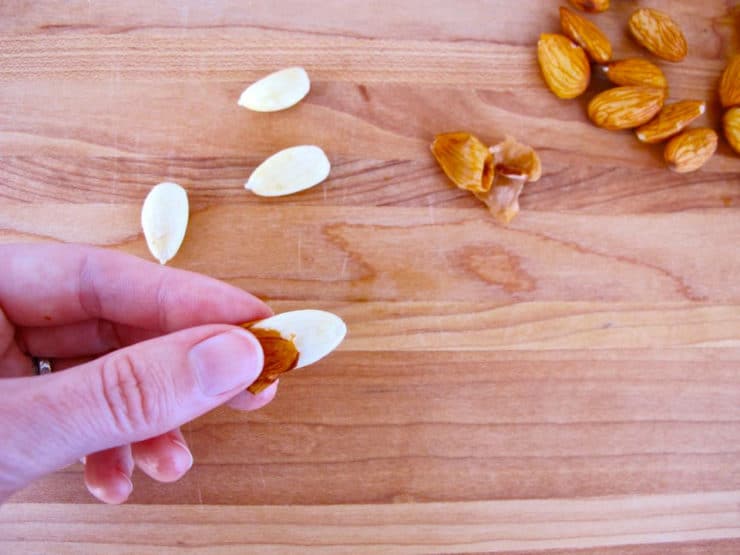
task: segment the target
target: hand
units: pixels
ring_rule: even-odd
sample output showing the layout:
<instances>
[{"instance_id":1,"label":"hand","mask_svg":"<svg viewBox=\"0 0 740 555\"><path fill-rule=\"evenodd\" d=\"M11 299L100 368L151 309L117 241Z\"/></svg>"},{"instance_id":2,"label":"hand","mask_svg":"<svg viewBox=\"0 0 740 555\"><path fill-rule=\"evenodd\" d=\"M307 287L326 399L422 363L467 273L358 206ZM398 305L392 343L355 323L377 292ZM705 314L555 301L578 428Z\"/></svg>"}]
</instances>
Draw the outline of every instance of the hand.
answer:
<instances>
[{"instance_id":1,"label":"hand","mask_svg":"<svg viewBox=\"0 0 740 555\"><path fill-rule=\"evenodd\" d=\"M256 396L245 390L261 372L264 357L258 341L244 329L230 325L270 316L268 306L241 290L208 277L156 265L134 257L105 250L76 246L23 244L0 246L0 419L0 501L37 478L85 457L85 483L92 494L106 503L122 503L133 490L130 478L135 464L150 477L163 482L176 481L189 470L193 458L177 427L224 403L247 411L262 407L274 397L277 383ZM53 359L54 374L33 376L31 356Z\"/></svg>"}]
</instances>

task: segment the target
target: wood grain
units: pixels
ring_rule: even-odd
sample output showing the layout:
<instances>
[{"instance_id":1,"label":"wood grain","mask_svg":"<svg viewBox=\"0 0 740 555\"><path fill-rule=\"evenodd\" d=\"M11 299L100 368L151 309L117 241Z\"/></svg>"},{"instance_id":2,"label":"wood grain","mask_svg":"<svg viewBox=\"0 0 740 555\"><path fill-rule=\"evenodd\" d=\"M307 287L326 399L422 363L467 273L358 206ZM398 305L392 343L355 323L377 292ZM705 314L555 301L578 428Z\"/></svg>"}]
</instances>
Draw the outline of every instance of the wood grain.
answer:
<instances>
[{"instance_id":1,"label":"wood grain","mask_svg":"<svg viewBox=\"0 0 740 555\"><path fill-rule=\"evenodd\" d=\"M511 2L478 0L372 3L351 0L259 2L65 2L11 0L0 4L0 241L86 242L150 259L139 226L140 203L152 185L168 178L188 188L192 210L188 237L172 265L223 279L267 299L277 311L312 307L335 311L347 321L350 335L335 354L307 371L285 376L276 402L252 415L219 409L184 427L197 464L178 484L156 484L137 472L131 502L123 507L99 507L83 488L79 464L36 482L0 508L1 553L497 553L730 555L740 551L740 217L740 160L724 142L703 171L681 176L664 169L661 147L640 145L631 134L595 129L584 116L588 96L563 102L545 90L533 48L540 33L558 29L557 5L549 0ZM543 180L524 189L521 215L508 228L498 227L476 200L447 184L428 151L434 133L468 129L491 143L510 133L538 149L544 167ZM715 88L727 57L740 51L740 4L732 0L683 1L653 0L649 5L669 12L681 23L691 48L682 64L663 64L673 99L704 98L709 110L696 124L717 126L721 115ZM283 147L308 143L321 145L333 162L332 176L321 186L288 198L264 199L245 193L242 183L265 157ZM235 105L243 86L275 68L304 64L313 80L306 100L287 112L257 115ZM616 58L645 54L624 33L628 13L645 2L621 1L594 19L612 39Z\"/></svg>"}]
</instances>

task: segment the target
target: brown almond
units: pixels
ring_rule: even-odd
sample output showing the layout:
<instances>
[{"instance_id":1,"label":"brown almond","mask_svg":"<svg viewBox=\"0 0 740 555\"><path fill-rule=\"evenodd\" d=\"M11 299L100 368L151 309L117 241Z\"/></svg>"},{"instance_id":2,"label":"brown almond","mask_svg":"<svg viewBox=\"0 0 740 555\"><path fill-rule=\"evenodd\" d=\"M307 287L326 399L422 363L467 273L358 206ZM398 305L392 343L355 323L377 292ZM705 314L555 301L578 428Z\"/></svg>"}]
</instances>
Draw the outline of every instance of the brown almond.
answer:
<instances>
[{"instance_id":1,"label":"brown almond","mask_svg":"<svg viewBox=\"0 0 740 555\"><path fill-rule=\"evenodd\" d=\"M635 134L640 141L650 144L657 143L667 139L680 132L692 122L706 111L706 104L704 101L692 100L686 100L664 106L660 113L653 120L637 129Z\"/></svg>"},{"instance_id":2,"label":"brown almond","mask_svg":"<svg viewBox=\"0 0 740 555\"><path fill-rule=\"evenodd\" d=\"M584 92L588 86L590 79L590 65L585 52L581 47L573 43L568 37L558 34L542 34L538 42L538 60L544 78L551 91L560 98L565 99L575 98Z\"/></svg>"},{"instance_id":3,"label":"brown almond","mask_svg":"<svg viewBox=\"0 0 740 555\"><path fill-rule=\"evenodd\" d=\"M610 0L570 0L570 3L577 8L583 11L595 13L606 11L610 6Z\"/></svg>"},{"instance_id":4,"label":"brown almond","mask_svg":"<svg viewBox=\"0 0 740 555\"><path fill-rule=\"evenodd\" d=\"M723 126L725 137L730 145L736 153L740 154L740 106L732 108L725 113L723 117Z\"/></svg>"},{"instance_id":5,"label":"brown almond","mask_svg":"<svg viewBox=\"0 0 740 555\"><path fill-rule=\"evenodd\" d=\"M714 130L707 128L697 128L685 131L671 139L667 144L664 153L664 157L670 169L678 173L685 173L694 171L700 168L710 159L717 149L718 137Z\"/></svg>"},{"instance_id":6,"label":"brown almond","mask_svg":"<svg viewBox=\"0 0 740 555\"><path fill-rule=\"evenodd\" d=\"M726 108L731 106L740 105L740 53L731 58L722 75L719 86L719 94L722 106Z\"/></svg>"},{"instance_id":7,"label":"brown almond","mask_svg":"<svg viewBox=\"0 0 740 555\"><path fill-rule=\"evenodd\" d=\"M601 63L605 63L611 58L612 52L612 48L608 38L596 25L584 17L572 11L565 7L560 7L560 16L561 26L565 35L584 48L592 60Z\"/></svg>"},{"instance_id":8,"label":"brown almond","mask_svg":"<svg viewBox=\"0 0 740 555\"><path fill-rule=\"evenodd\" d=\"M642 8L635 11L629 19L629 30L637 42L655 55L668 61L677 62L682 60L687 54L688 49L686 40L678 24L667 14L651 8Z\"/></svg>"},{"instance_id":9,"label":"brown almond","mask_svg":"<svg viewBox=\"0 0 740 555\"><path fill-rule=\"evenodd\" d=\"M660 67L646 60L638 58L631 58L623 60L616 61L603 66L603 70L608 79L614 84L622 86L646 86L667 89L668 83L666 78Z\"/></svg>"},{"instance_id":10,"label":"brown almond","mask_svg":"<svg viewBox=\"0 0 740 555\"><path fill-rule=\"evenodd\" d=\"M665 95L664 90L650 87L630 86L623 86L607 90L594 97L588 105L588 115L592 122L599 127L611 130L619 130L637 127L648 122L659 112L663 105Z\"/></svg>"},{"instance_id":11,"label":"brown almond","mask_svg":"<svg viewBox=\"0 0 740 555\"><path fill-rule=\"evenodd\" d=\"M446 175L457 187L470 191L484 193L491 189L494 175L493 156L489 150L479 139L467 132L453 132L440 134L436 136L431 146L431 150L435 158Z\"/></svg>"}]
</instances>

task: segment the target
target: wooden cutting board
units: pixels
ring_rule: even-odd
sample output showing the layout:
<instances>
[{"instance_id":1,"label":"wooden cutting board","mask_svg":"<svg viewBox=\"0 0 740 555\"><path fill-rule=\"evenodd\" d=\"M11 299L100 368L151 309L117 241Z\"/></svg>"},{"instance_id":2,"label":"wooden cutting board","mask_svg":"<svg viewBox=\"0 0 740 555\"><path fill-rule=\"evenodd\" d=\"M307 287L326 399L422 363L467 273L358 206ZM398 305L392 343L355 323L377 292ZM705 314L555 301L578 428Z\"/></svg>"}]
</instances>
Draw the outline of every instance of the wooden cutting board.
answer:
<instances>
[{"instance_id":1,"label":"wooden cutting board","mask_svg":"<svg viewBox=\"0 0 740 555\"><path fill-rule=\"evenodd\" d=\"M139 226L140 205L151 185L171 179L187 187L193 207L188 237L171 265L215 276L268 299L277 311L307 307L333 310L346 319L351 332L339 351L313 368L284 378L277 401L254 415L220 409L185 427L197 464L175 485L156 484L137 472L129 505L111 508L97 504L83 488L80 465L68 468L29 487L0 510L0 551L7 553L214 553L411 553L464 552L732 554L740 551L740 163L724 141L704 170L683 176L664 169L661 148L640 145L631 134L596 130L584 116L587 98L561 102L546 90L536 64L537 35L560 28L555 1L368 1L194 2L124 2L2 2L0 14L0 240L87 242L149 258ZM593 18L612 39L616 58L643 54L625 34L627 15L639 4L665 9L681 23L691 51L683 64L662 64L674 99L705 98L709 106L701 124L718 125L717 81L728 56L740 47L740 6L729 0L614 2L611 11ZM510 133L540 151L545 176L523 192L521 215L508 227L498 226L476 200L450 186L427 151L434 133L463 129L491 143ZM330 180L312 190L282 199L259 199L241 187L255 165L280 148L305 143L321 145L334 163ZM312 93L296 108L271 115L248 112L235 104L243 87L271 70L303 64L313 79Z\"/></svg>"}]
</instances>

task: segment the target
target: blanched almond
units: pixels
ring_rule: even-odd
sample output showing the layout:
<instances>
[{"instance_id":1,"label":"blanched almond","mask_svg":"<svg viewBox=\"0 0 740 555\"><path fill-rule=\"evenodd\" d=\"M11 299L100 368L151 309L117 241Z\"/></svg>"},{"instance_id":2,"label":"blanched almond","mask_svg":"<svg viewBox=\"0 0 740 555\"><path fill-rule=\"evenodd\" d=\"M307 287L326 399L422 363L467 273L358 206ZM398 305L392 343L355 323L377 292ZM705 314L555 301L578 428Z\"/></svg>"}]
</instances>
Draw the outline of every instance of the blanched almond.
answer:
<instances>
[{"instance_id":1,"label":"blanched almond","mask_svg":"<svg viewBox=\"0 0 740 555\"><path fill-rule=\"evenodd\" d=\"M157 185L149 192L143 204L141 215L141 223L147 244L151 254L163 265L175 256L183 241L186 232L189 216L189 205L186 191L176 183L165 182Z\"/></svg>"},{"instance_id":2,"label":"blanched almond","mask_svg":"<svg viewBox=\"0 0 740 555\"><path fill-rule=\"evenodd\" d=\"M321 148L313 145L302 145L284 149L269 157L255 169L245 184L245 188L260 196L272 197L293 194L312 187L322 182L328 177L331 167L329 160Z\"/></svg>"},{"instance_id":3,"label":"blanched almond","mask_svg":"<svg viewBox=\"0 0 740 555\"><path fill-rule=\"evenodd\" d=\"M245 89L239 99L238 104L248 109L260 112L270 112L282 110L292 107L305 97L310 89L310 80L305 70L300 67L294 67L275 72L257 81Z\"/></svg>"}]
</instances>

